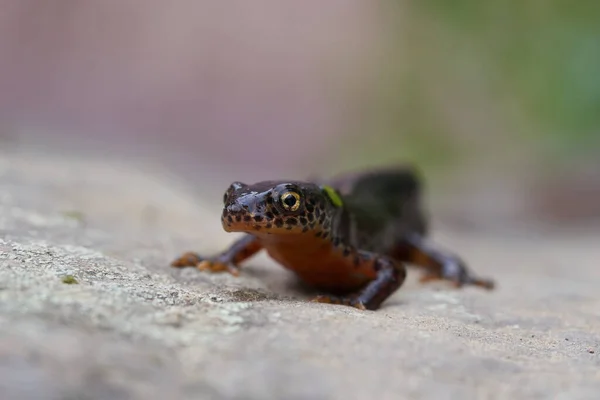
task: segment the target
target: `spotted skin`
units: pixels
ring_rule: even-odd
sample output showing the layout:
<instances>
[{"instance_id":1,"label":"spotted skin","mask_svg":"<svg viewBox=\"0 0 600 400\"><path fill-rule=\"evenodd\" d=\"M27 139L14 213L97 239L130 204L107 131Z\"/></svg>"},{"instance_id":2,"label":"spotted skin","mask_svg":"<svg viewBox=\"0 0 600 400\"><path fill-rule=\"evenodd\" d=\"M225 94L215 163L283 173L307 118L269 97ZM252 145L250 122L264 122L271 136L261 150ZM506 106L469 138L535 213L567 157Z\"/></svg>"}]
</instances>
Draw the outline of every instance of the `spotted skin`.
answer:
<instances>
[{"instance_id":1,"label":"spotted skin","mask_svg":"<svg viewBox=\"0 0 600 400\"><path fill-rule=\"evenodd\" d=\"M248 185L235 181L224 194L221 221L225 231L247 233L230 247L217 256L205 258L195 253L186 253L171 263L176 267L194 266L203 271L239 274L239 264L263 249L278 263L297 274L302 280L327 294L316 297L313 301L351 306L361 309L375 310L402 285L406 276L405 262L425 269L424 281L441 279L452 282L455 286L472 285L490 289L494 287L493 281L474 277L458 257L435 246L425 238L428 230L425 215L421 208L419 178L411 168L402 167L341 176L326 185L299 181L266 181Z\"/></svg>"}]
</instances>

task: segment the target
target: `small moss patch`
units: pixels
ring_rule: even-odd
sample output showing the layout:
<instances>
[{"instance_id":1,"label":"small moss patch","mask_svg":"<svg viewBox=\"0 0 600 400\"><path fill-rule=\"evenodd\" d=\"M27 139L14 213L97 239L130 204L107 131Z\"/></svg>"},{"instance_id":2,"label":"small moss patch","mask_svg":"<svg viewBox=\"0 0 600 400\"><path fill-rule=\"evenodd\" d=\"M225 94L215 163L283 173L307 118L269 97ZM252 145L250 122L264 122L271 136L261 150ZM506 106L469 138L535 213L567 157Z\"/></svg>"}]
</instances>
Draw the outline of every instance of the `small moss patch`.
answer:
<instances>
[{"instance_id":1,"label":"small moss patch","mask_svg":"<svg viewBox=\"0 0 600 400\"><path fill-rule=\"evenodd\" d=\"M79 283L77 279L73 276L71 275L67 275L62 278L62 282L65 284L77 284Z\"/></svg>"}]
</instances>

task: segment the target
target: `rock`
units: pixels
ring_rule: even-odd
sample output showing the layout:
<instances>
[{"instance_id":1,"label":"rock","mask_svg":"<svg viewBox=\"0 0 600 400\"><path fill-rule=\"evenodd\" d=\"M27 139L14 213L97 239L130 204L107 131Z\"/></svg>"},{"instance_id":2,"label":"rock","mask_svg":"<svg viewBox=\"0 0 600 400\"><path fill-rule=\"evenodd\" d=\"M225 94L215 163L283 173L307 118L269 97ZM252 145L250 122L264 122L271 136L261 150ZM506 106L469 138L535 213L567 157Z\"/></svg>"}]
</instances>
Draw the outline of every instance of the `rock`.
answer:
<instances>
[{"instance_id":1,"label":"rock","mask_svg":"<svg viewBox=\"0 0 600 400\"><path fill-rule=\"evenodd\" d=\"M0 156L0 399L232 399L501 398L594 398L600 389L598 345L600 332L597 262L600 258L599 235L469 234L436 230L436 239L464 256L479 274L497 278L498 290L489 293L473 288L457 291L441 285L419 285L412 270L408 283L377 312L306 302L313 293L298 284L292 275L261 255L246 264L240 277L204 274L193 269L175 270L167 264L182 251L217 252L235 237L221 231L217 205L209 206L180 183L126 164L12 151Z\"/></svg>"}]
</instances>

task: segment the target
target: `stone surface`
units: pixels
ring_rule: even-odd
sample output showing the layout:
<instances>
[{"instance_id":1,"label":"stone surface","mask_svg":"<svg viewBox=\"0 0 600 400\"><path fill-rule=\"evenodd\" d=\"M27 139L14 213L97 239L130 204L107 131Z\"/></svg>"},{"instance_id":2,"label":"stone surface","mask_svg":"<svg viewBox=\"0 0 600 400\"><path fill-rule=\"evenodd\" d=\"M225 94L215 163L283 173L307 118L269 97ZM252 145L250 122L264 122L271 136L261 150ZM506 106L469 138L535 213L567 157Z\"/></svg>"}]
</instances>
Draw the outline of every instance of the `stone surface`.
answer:
<instances>
[{"instance_id":1,"label":"stone surface","mask_svg":"<svg viewBox=\"0 0 600 400\"><path fill-rule=\"evenodd\" d=\"M215 207L204 206L188 187L167 176L112 162L0 151L0 399L302 399L432 398L439 399L545 398L566 399L595 398L600 390L600 358L599 235L561 232L481 234L436 230L435 239L460 252L480 274L495 277L500 287L490 294L473 288L459 291L438 285L419 285L413 271L407 284L377 312L363 312L355 309L305 302L313 293L297 284L293 276L261 255L247 263L240 278L168 268L169 261L181 252L192 249L213 253L234 238L221 231ZM66 275L72 275L78 283L62 283Z\"/></svg>"}]
</instances>

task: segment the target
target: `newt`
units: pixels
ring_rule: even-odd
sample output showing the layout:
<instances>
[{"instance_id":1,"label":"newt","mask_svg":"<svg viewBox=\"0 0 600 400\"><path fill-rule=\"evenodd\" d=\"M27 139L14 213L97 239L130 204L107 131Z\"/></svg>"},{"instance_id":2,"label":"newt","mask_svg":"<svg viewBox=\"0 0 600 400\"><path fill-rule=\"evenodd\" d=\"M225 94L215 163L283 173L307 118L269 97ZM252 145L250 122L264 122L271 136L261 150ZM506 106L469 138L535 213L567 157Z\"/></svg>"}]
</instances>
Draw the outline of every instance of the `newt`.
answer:
<instances>
[{"instance_id":1,"label":"newt","mask_svg":"<svg viewBox=\"0 0 600 400\"><path fill-rule=\"evenodd\" d=\"M435 245L427 237L430 229L428 219L422 203L422 185L420 176L412 166L401 166L390 168L343 174L328 181L314 182L288 180L259 182L250 185L239 182L232 183L224 194L221 221L225 232L242 232L246 234L217 256L206 257L194 252L187 252L172 262L172 267L195 267L202 271L227 272L237 277L240 272L240 264L262 250L284 267L294 272L301 280L325 294L315 297L312 301L351 306L361 309L375 310L403 284L407 273L406 264L424 269L421 281L440 280L447 281L458 287L471 285L487 289L494 289L494 280L475 277L458 256Z\"/></svg>"}]
</instances>

